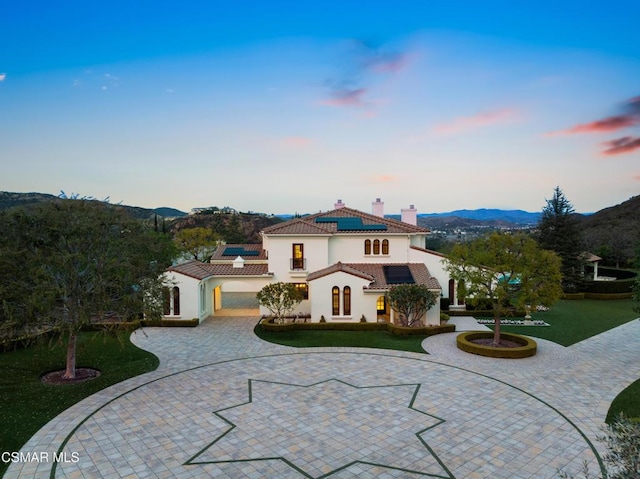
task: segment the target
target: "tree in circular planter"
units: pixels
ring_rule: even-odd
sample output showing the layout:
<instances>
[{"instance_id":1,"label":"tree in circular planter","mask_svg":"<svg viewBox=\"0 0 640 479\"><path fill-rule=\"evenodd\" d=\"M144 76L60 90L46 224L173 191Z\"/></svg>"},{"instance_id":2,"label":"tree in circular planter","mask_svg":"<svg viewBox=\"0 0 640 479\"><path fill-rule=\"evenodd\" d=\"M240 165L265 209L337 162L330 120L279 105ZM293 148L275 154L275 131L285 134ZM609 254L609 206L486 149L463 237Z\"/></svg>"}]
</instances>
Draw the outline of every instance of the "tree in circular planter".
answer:
<instances>
[{"instance_id":1,"label":"tree in circular planter","mask_svg":"<svg viewBox=\"0 0 640 479\"><path fill-rule=\"evenodd\" d=\"M555 252L541 249L533 239L523 234L508 234L496 232L471 242L455 245L445 262L445 269L455 281L465 283L469 296L477 298L486 298L491 302L494 321L494 332L492 345L497 348L500 344L500 318L517 309L523 309L528 305L540 305L549 306L562 295L561 280L561 261Z\"/></svg>"}]
</instances>

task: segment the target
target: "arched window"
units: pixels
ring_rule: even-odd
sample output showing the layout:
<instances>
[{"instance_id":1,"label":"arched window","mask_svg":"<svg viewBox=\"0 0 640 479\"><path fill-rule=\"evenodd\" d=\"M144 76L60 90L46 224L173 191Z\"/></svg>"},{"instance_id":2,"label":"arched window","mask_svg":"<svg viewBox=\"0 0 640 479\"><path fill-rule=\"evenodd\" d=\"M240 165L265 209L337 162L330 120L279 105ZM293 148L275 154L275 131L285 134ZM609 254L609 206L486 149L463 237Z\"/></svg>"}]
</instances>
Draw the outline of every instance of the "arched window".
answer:
<instances>
[{"instance_id":1,"label":"arched window","mask_svg":"<svg viewBox=\"0 0 640 479\"><path fill-rule=\"evenodd\" d=\"M173 315L180 315L180 292L179 288L176 286L172 288L173 298Z\"/></svg>"},{"instance_id":2,"label":"arched window","mask_svg":"<svg viewBox=\"0 0 640 479\"><path fill-rule=\"evenodd\" d=\"M345 286L343 290L343 315L346 316L350 316L351 314L351 289L349 286Z\"/></svg>"},{"instance_id":3,"label":"arched window","mask_svg":"<svg viewBox=\"0 0 640 479\"><path fill-rule=\"evenodd\" d=\"M171 313L171 290L168 288L164 287L162 288L163 310L163 315L170 315Z\"/></svg>"},{"instance_id":4,"label":"arched window","mask_svg":"<svg viewBox=\"0 0 640 479\"><path fill-rule=\"evenodd\" d=\"M385 238L382 242L382 254L384 255L388 255L389 253L389 241L386 239Z\"/></svg>"},{"instance_id":5,"label":"arched window","mask_svg":"<svg viewBox=\"0 0 640 479\"><path fill-rule=\"evenodd\" d=\"M373 254L375 255L379 255L380 253L380 242L377 238L373 243Z\"/></svg>"},{"instance_id":6,"label":"arched window","mask_svg":"<svg viewBox=\"0 0 640 479\"><path fill-rule=\"evenodd\" d=\"M176 286L172 288L165 287L162 292L163 300L163 315L167 316L176 315L180 314L180 289Z\"/></svg>"},{"instance_id":7,"label":"arched window","mask_svg":"<svg viewBox=\"0 0 640 479\"><path fill-rule=\"evenodd\" d=\"M370 255L371 253L371 240L367 239L366 239L364 243L364 254L366 255Z\"/></svg>"},{"instance_id":8,"label":"arched window","mask_svg":"<svg viewBox=\"0 0 640 479\"><path fill-rule=\"evenodd\" d=\"M332 289L332 315L337 317L340 313L340 291L338 287L334 286Z\"/></svg>"}]
</instances>

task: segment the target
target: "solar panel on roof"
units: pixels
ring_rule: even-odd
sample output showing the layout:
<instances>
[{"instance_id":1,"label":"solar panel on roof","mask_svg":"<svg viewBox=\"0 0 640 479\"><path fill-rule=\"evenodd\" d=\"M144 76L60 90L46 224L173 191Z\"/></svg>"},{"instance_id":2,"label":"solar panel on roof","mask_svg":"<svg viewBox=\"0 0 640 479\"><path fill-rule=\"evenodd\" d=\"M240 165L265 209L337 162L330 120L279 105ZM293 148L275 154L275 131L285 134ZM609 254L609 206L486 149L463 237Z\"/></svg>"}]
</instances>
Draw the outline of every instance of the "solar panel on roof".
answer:
<instances>
[{"instance_id":1,"label":"solar panel on roof","mask_svg":"<svg viewBox=\"0 0 640 479\"><path fill-rule=\"evenodd\" d=\"M383 270L386 280L386 284L414 284L415 281L408 265L384 265Z\"/></svg>"},{"instance_id":2,"label":"solar panel on roof","mask_svg":"<svg viewBox=\"0 0 640 479\"><path fill-rule=\"evenodd\" d=\"M258 256L260 251L254 250L247 250L242 247L226 247L222 254L224 256L235 256L233 257L242 256Z\"/></svg>"},{"instance_id":3,"label":"solar panel on roof","mask_svg":"<svg viewBox=\"0 0 640 479\"><path fill-rule=\"evenodd\" d=\"M320 217L315 219L315 223L337 223L337 231L387 231L387 226L383 224L363 224L361 218L357 217Z\"/></svg>"}]
</instances>

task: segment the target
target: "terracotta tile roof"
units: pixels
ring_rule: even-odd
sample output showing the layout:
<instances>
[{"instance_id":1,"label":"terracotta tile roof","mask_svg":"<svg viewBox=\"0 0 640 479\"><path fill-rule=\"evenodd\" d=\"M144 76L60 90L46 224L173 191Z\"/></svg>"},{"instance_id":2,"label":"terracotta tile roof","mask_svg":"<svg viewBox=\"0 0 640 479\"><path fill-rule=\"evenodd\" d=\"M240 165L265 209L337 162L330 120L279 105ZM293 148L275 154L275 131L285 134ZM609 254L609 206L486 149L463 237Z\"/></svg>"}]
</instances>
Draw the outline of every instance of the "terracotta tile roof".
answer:
<instances>
[{"instance_id":1,"label":"terracotta tile roof","mask_svg":"<svg viewBox=\"0 0 640 479\"><path fill-rule=\"evenodd\" d=\"M252 255L242 256L246 260L267 260L266 252L262 249L262 244L225 244L219 246L212 255L211 260L223 260L232 261L239 255L223 255L228 248L237 249L243 249L246 251L258 251L258 256Z\"/></svg>"},{"instance_id":2,"label":"terracotta tile roof","mask_svg":"<svg viewBox=\"0 0 640 479\"><path fill-rule=\"evenodd\" d=\"M442 258L446 258L448 257L444 254L437 251L419 247L415 246L410 246L410 248L419 251L431 254L442 257Z\"/></svg>"},{"instance_id":3,"label":"terracotta tile roof","mask_svg":"<svg viewBox=\"0 0 640 479\"><path fill-rule=\"evenodd\" d=\"M426 266L422 263L341 263L339 262L331 266L311 273L307 277L307 281L312 281L321 277L329 275L339 271L345 272L371 281L370 285L364 289L375 290L388 290L392 285L388 284L384 271L384 266L407 266L412 274L415 284L424 284L430 289L442 289L437 279L430 274Z\"/></svg>"},{"instance_id":4,"label":"terracotta tile roof","mask_svg":"<svg viewBox=\"0 0 640 479\"><path fill-rule=\"evenodd\" d=\"M334 210L306 216L301 218L296 218L289 221L268 227L263 230L264 234L268 235L317 234L328 235L338 234L363 233L363 230L342 231L338 231L337 224L333 222L325 223L315 223L316 218L357 218L361 219L363 225L385 225L386 229L383 233L429 233L428 229L413 225L389 218L383 218L346 207ZM367 233L382 233L382 231L364 231Z\"/></svg>"},{"instance_id":5,"label":"terracotta tile roof","mask_svg":"<svg viewBox=\"0 0 640 479\"><path fill-rule=\"evenodd\" d=\"M311 281L318 278L332 274L336 272L343 272L372 281L374 281L375 277L362 271L352 267L344 263L339 262L335 264L328 267L308 274L307 277L307 281Z\"/></svg>"},{"instance_id":6,"label":"terracotta tile roof","mask_svg":"<svg viewBox=\"0 0 640 479\"><path fill-rule=\"evenodd\" d=\"M241 268L234 268L232 264L215 264L203 263L197 260L193 260L188 262L176 265L168 268L167 272L175 272L200 280L213 276L256 276L268 274L268 264L246 264Z\"/></svg>"}]
</instances>

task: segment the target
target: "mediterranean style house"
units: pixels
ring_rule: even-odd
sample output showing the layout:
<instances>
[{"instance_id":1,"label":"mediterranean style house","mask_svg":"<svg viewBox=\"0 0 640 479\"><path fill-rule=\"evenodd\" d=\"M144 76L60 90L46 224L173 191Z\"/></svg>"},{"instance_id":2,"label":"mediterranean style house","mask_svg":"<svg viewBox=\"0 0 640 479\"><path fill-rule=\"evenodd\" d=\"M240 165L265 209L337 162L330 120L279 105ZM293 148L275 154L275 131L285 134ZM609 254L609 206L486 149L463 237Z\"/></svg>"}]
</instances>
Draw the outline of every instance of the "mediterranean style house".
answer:
<instances>
[{"instance_id":1,"label":"mediterranean style house","mask_svg":"<svg viewBox=\"0 0 640 479\"><path fill-rule=\"evenodd\" d=\"M401 221L384 217L384 203L378 198L372 205L372 214L349 208L339 199L333 210L296 218L262 230L262 244L221 245L207 264L195 260L173 266L165 273L169 287L165 302L165 317L177 319L197 318L201 321L221 310L223 294L256 293L267 284L275 282L293 282L305 298L294 313L311 316L311 321L359 322L394 321L394 314L385 300L385 293L394 285L404 283L422 284L438 295L449 299L454 308L457 304L454 284L443 269L443 255L425 248L428 229L417 226L417 210L412 206L401 211ZM439 324L440 309L439 302L426 315L425 324ZM268 314L262 308L259 314Z\"/></svg>"}]
</instances>

